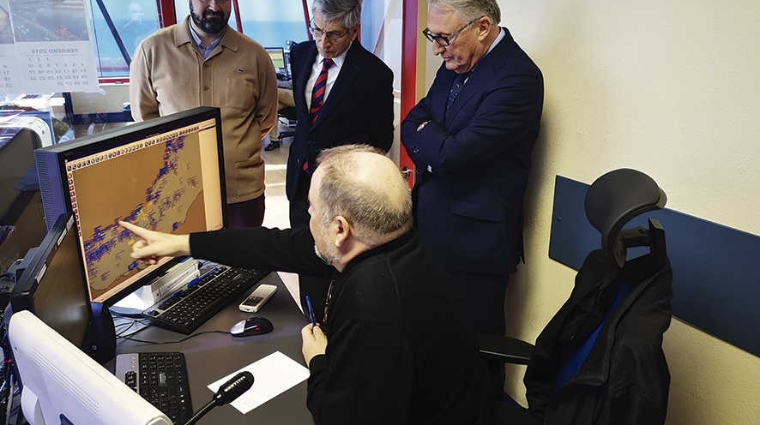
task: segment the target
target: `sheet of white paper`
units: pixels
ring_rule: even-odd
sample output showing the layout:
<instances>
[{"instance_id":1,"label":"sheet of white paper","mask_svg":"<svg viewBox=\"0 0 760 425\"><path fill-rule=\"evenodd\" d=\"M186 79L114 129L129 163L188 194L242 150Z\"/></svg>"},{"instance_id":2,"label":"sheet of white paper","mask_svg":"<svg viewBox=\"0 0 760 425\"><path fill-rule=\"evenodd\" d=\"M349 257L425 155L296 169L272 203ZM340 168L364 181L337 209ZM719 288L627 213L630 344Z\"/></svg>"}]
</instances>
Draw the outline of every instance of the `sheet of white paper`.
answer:
<instances>
[{"instance_id":1,"label":"sheet of white paper","mask_svg":"<svg viewBox=\"0 0 760 425\"><path fill-rule=\"evenodd\" d=\"M305 380L309 377L309 370L305 367L278 351L277 351L208 385L208 387L212 392L216 392L220 386L233 376L243 371L250 371L254 377L254 383L252 387L230 404L244 414L245 414Z\"/></svg>"}]
</instances>

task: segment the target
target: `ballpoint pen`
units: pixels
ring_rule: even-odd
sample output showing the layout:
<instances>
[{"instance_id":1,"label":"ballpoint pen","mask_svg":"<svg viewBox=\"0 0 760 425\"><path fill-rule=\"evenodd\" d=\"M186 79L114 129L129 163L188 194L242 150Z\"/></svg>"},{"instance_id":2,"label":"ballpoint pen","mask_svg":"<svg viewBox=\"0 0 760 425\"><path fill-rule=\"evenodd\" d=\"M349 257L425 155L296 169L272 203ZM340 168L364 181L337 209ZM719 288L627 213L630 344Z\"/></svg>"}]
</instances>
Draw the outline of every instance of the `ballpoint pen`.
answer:
<instances>
[{"instance_id":1,"label":"ballpoint pen","mask_svg":"<svg viewBox=\"0 0 760 425\"><path fill-rule=\"evenodd\" d=\"M309 319L314 327L316 324L315 317L311 301L309 296L307 295L306 294L305 299L307 307Z\"/></svg>"}]
</instances>

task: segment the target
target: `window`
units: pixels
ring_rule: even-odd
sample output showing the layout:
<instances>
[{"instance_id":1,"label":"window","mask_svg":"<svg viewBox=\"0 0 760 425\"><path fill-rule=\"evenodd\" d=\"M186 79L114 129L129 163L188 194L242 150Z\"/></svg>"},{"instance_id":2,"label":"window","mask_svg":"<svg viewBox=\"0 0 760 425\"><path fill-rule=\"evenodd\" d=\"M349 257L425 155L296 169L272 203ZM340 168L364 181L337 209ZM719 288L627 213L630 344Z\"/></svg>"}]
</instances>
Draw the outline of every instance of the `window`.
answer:
<instances>
[{"instance_id":1,"label":"window","mask_svg":"<svg viewBox=\"0 0 760 425\"><path fill-rule=\"evenodd\" d=\"M308 39L308 30L304 16L302 0L256 0L255 3L236 0L240 13L242 32L266 47L283 47L287 49L286 41L290 40L298 42ZM189 13L189 8L187 0L174 0L178 21L184 19ZM234 6L229 22L230 27L240 30L237 26Z\"/></svg>"},{"instance_id":2,"label":"window","mask_svg":"<svg viewBox=\"0 0 760 425\"><path fill-rule=\"evenodd\" d=\"M129 77L129 67L116 41L117 34L120 38L130 59L140 42L145 38L160 28L156 0L101 0L114 24L115 35L108 26L107 21L96 0L90 0L90 13L95 42L96 55L98 63L99 78L118 78Z\"/></svg>"},{"instance_id":3,"label":"window","mask_svg":"<svg viewBox=\"0 0 760 425\"><path fill-rule=\"evenodd\" d=\"M240 11L243 34L244 33L264 46L269 47L283 47L288 49L287 41L299 42L308 40L308 30L301 0L258 0L256 7L246 7L247 3L240 2Z\"/></svg>"},{"instance_id":4,"label":"window","mask_svg":"<svg viewBox=\"0 0 760 425\"><path fill-rule=\"evenodd\" d=\"M401 53L403 26L403 0L382 0L368 1L364 0L362 4L361 43L366 49L380 57L392 70L394 74L394 89L399 95L401 87Z\"/></svg>"}]
</instances>

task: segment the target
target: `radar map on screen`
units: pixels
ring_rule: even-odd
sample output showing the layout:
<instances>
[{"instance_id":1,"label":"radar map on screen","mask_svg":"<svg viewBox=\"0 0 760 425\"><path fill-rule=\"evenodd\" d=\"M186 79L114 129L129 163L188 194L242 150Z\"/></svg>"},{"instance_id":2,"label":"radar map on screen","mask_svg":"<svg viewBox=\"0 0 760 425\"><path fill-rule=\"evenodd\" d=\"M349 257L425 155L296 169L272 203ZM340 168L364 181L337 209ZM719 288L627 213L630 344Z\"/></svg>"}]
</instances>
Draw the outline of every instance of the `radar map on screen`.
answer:
<instances>
[{"instance_id":1,"label":"radar map on screen","mask_svg":"<svg viewBox=\"0 0 760 425\"><path fill-rule=\"evenodd\" d=\"M171 138L142 141L67 163L67 170L70 195L82 241L91 298L96 299L140 271L143 265L130 257L131 247L135 240L132 234L118 225L120 219L157 231L187 233L193 229L206 229L201 154L196 132ZM76 198L77 193L100 193L95 197L91 196Z\"/></svg>"}]
</instances>

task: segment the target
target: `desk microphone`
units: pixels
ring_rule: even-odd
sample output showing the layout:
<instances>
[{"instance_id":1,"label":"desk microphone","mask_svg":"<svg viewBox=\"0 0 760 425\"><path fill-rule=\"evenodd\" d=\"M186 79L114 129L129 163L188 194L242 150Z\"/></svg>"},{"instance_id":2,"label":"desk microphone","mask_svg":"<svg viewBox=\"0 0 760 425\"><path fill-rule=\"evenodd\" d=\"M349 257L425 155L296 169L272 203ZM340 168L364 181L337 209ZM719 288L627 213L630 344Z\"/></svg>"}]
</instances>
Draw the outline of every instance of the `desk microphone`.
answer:
<instances>
[{"instance_id":1,"label":"desk microphone","mask_svg":"<svg viewBox=\"0 0 760 425\"><path fill-rule=\"evenodd\" d=\"M186 422L185 425L191 425L195 423L213 408L217 406L223 405L231 402L250 389L254 382L254 377L249 371L243 371L224 383L215 394L212 400L205 405Z\"/></svg>"}]
</instances>

